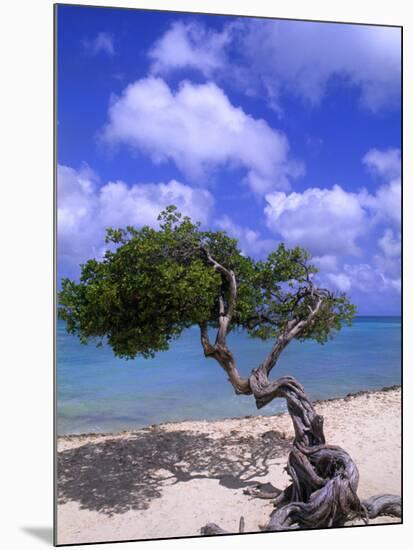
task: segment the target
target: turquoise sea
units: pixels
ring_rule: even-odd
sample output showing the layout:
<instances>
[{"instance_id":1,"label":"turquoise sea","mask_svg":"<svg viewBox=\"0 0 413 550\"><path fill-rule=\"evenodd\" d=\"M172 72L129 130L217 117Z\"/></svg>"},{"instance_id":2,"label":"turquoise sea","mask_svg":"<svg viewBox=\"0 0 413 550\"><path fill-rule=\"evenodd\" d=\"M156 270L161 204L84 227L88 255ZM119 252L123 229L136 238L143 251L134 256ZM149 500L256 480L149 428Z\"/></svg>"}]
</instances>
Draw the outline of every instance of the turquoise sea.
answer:
<instances>
[{"instance_id":1,"label":"turquoise sea","mask_svg":"<svg viewBox=\"0 0 413 550\"><path fill-rule=\"evenodd\" d=\"M186 419L217 419L258 414L272 414L286 409L283 400L275 400L268 406L258 412L251 397L235 395L224 373L214 360L204 358L199 340L199 331L197 327L190 328L173 344L168 352L160 353L153 359L122 360L115 357L109 347L96 348L93 344L84 346L74 337L66 333L64 322L59 320L57 330L57 434L120 431L168 421L178 421ZM401 383L401 321L399 317L358 317L351 327L346 327L332 340L323 346L313 342L293 342L283 353L276 368L272 372L273 377L289 374L299 379L312 400L346 395L350 392L375 389ZM246 375L262 361L272 344L250 339L243 331L229 335L229 341L242 374Z\"/></svg>"}]
</instances>

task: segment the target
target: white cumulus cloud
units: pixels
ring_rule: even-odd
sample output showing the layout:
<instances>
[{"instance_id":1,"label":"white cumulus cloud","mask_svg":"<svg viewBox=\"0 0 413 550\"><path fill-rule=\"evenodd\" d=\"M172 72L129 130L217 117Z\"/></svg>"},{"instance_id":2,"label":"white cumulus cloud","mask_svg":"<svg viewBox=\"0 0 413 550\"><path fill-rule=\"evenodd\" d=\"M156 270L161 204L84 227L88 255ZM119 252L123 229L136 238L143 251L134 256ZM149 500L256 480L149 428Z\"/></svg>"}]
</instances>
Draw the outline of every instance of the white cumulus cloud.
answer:
<instances>
[{"instance_id":1,"label":"white cumulus cloud","mask_svg":"<svg viewBox=\"0 0 413 550\"><path fill-rule=\"evenodd\" d=\"M327 277L329 280L339 291L343 292L347 292L351 289L351 285L352 286L350 277L347 274L343 273L329 273L328 272Z\"/></svg>"},{"instance_id":2,"label":"white cumulus cloud","mask_svg":"<svg viewBox=\"0 0 413 550\"><path fill-rule=\"evenodd\" d=\"M401 287L401 283L400 276L396 275L392 277L383 271L382 266L376 266L365 263L357 264L344 264L341 273L328 273L325 278L332 284L333 288L346 293L353 293L357 291L364 293L379 293L389 291L395 291L400 293Z\"/></svg>"},{"instance_id":3,"label":"white cumulus cloud","mask_svg":"<svg viewBox=\"0 0 413 550\"><path fill-rule=\"evenodd\" d=\"M379 253L374 256L374 263L377 268L381 270L386 279L390 281L394 281L396 286L400 287L401 257L401 233L388 228L387 228L382 236L378 241Z\"/></svg>"},{"instance_id":4,"label":"white cumulus cloud","mask_svg":"<svg viewBox=\"0 0 413 550\"><path fill-rule=\"evenodd\" d=\"M365 204L374 210L379 219L392 223L396 228L400 227L401 219L401 164L400 149L394 149L383 150L372 149L363 157L363 162L370 171L378 176L380 180L384 182L378 189L374 197L369 197Z\"/></svg>"},{"instance_id":5,"label":"white cumulus cloud","mask_svg":"<svg viewBox=\"0 0 413 550\"><path fill-rule=\"evenodd\" d=\"M175 22L149 52L154 71L160 74L176 69L188 68L197 69L207 77L211 76L237 84L248 94L264 93L275 108L279 109L280 97L284 94L292 94L314 105L319 103L328 92L328 86L333 78L340 77L344 85L358 89L361 106L373 111L400 103L401 65L401 29L385 27L274 20L250 20L242 19L223 26L220 31L209 29L199 24Z\"/></svg>"},{"instance_id":6,"label":"white cumulus cloud","mask_svg":"<svg viewBox=\"0 0 413 550\"><path fill-rule=\"evenodd\" d=\"M396 149L380 150L372 149L361 159L369 171L378 177L379 184L375 192L368 193L364 188L356 193L346 191L337 185L330 189L309 188L301 193L272 192L266 195L267 204L265 214L268 227L288 244L303 246L315 255L313 261L321 270L320 276L322 281L327 281L339 290L348 292L356 290L363 292L400 290L400 271L401 237L400 231L401 209L400 150ZM349 264L347 256L361 256L360 240L369 243L364 245L364 257L371 263ZM371 236L381 230L380 238Z\"/></svg>"},{"instance_id":7,"label":"white cumulus cloud","mask_svg":"<svg viewBox=\"0 0 413 550\"><path fill-rule=\"evenodd\" d=\"M202 72L205 76L209 76L225 66L225 58L224 49L231 39L228 31L215 31L195 22L185 23L176 20L167 31L153 46L149 52L149 57L152 61L151 72L155 74L167 73L173 70L188 68L196 69Z\"/></svg>"},{"instance_id":8,"label":"white cumulus cloud","mask_svg":"<svg viewBox=\"0 0 413 550\"><path fill-rule=\"evenodd\" d=\"M328 272L333 272L337 270L337 266L338 264L336 256L326 254L321 256L312 256L311 262L318 268L323 271Z\"/></svg>"},{"instance_id":9,"label":"white cumulus cloud","mask_svg":"<svg viewBox=\"0 0 413 550\"><path fill-rule=\"evenodd\" d=\"M100 186L98 177L87 167L77 170L67 166L58 166L58 253L64 264L74 268L90 257L98 257L103 253L105 228L110 227L124 227L129 224L140 227L144 225L156 226L159 213L168 205L173 204L185 215L190 216L194 221L207 222L214 204L213 198L208 190L194 188L174 180L167 183L141 183L129 185L121 181L109 182Z\"/></svg>"},{"instance_id":10,"label":"white cumulus cloud","mask_svg":"<svg viewBox=\"0 0 413 550\"><path fill-rule=\"evenodd\" d=\"M373 148L368 151L363 158L363 162L371 171L388 180L398 179L400 177L401 169L401 155L400 150L396 148L384 150L380 150Z\"/></svg>"},{"instance_id":11,"label":"white cumulus cloud","mask_svg":"<svg viewBox=\"0 0 413 550\"><path fill-rule=\"evenodd\" d=\"M257 72L267 86L269 95L276 100L281 93L292 93L313 104L318 104L328 92L328 86L333 77L340 77L344 85L359 89L360 104L371 111L375 111L393 104L398 104L400 100L401 50L401 36L400 29L383 27L331 24L311 22L264 21L256 25L252 22L246 24L244 39L246 58L251 62L256 59Z\"/></svg>"},{"instance_id":12,"label":"white cumulus cloud","mask_svg":"<svg viewBox=\"0 0 413 550\"><path fill-rule=\"evenodd\" d=\"M264 238L261 236L260 232L247 227L235 223L229 216L225 215L215 221L215 225L219 230L223 230L227 232L229 236L238 240L241 251L247 255L251 255L255 257L265 256L272 250L276 248L276 241L272 239Z\"/></svg>"},{"instance_id":13,"label":"white cumulus cloud","mask_svg":"<svg viewBox=\"0 0 413 550\"><path fill-rule=\"evenodd\" d=\"M301 166L288 160L289 144L284 134L272 128L263 119L256 119L244 112L242 108L233 106L223 91L213 83L198 85L183 81L175 93L161 78L148 77L137 81L127 87L121 96L113 99L109 112L109 121L102 133L103 140L110 144L123 144L148 154L155 163L173 161L186 177L195 180L202 180L217 168L242 167L246 172L245 179L254 192L263 193L273 189L289 188L289 178L297 176L302 172Z\"/></svg>"},{"instance_id":14,"label":"white cumulus cloud","mask_svg":"<svg viewBox=\"0 0 413 550\"><path fill-rule=\"evenodd\" d=\"M340 186L336 185L331 189L309 188L301 193L294 193L275 192L266 195L267 204L265 212L268 227L277 234L289 245L300 245L310 250L314 255L319 256L342 254L349 254L358 255L360 250L356 240L365 231L367 219L357 194L344 191Z\"/></svg>"},{"instance_id":15,"label":"white cumulus cloud","mask_svg":"<svg viewBox=\"0 0 413 550\"><path fill-rule=\"evenodd\" d=\"M385 256L392 258L400 256L401 252L401 237L400 233L396 236L391 229L386 229L383 235L379 240L379 245Z\"/></svg>"}]
</instances>

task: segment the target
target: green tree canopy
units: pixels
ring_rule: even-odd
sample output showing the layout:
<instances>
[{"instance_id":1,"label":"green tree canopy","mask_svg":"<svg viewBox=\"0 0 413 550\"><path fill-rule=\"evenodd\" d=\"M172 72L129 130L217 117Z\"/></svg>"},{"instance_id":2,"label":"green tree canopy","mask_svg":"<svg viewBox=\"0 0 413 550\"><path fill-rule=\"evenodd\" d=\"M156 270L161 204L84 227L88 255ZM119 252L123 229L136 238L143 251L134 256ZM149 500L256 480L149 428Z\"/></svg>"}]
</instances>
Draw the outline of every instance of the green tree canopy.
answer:
<instances>
[{"instance_id":1,"label":"green tree canopy","mask_svg":"<svg viewBox=\"0 0 413 550\"><path fill-rule=\"evenodd\" d=\"M167 350L171 341L179 336L185 328L199 324L205 336L210 328L221 329L222 344L227 333L236 328L244 328L254 338L281 340L293 331L292 337L300 339L314 339L322 344L346 323L350 323L355 311L345 294L335 294L315 286L314 279L317 269L310 262L310 254L300 247L288 249L282 244L263 261L257 261L244 255L238 247L237 241L222 231L202 231L198 224L181 215L173 205L160 214L158 230L147 226L140 228L107 229L106 241L111 247L101 260L91 259L81 266L81 275L78 283L67 278L63 279L59 299L59 316L66 321L67 331L78 336L84 343L94 339L98 345L105 341L110 345L117 356L129 358L153 356L154 352ZM203 340L205 355L213 355L212 351Z\"/></svg>"}]
</instances>

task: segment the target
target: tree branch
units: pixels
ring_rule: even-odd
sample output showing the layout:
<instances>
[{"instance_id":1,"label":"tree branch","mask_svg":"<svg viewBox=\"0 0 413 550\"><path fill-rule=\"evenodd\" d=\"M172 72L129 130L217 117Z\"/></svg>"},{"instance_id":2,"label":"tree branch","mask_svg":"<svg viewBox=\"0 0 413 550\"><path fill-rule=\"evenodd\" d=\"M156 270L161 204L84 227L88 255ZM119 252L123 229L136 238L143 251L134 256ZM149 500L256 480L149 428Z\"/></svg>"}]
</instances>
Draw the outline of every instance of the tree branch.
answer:
<instances>
[{"instance_id":1,"label":"tree branch","mask_svg":"<svg viewBox=\"0 0 413 550\"><path fill-rule=\"evenodd\" d=\"M240 376L233 356L226 344L226 338L231 320L236 307L237 284L234 272L221 264L213 258L207 248L201 246L202 251L209 262L228 284L228 304L226 312L223 294L219 298L219 326L214 346L210 344L206 325L201 326L201 341L206 357L214 357L226 372L229 380L237 393L248 394L252 393L250 382L252 378L247 379ZM307 266L300 264L306 271L306 278L308 286L298 288L295 298L294 305L291 310L292 313L299 302L307 297L316 298L315 306L308 305L309 313L305 319L294 318L288 321L283 332L278 338L267 357L258 368L253 370L251 375L258 370L261 376L269 383L268 376L286 346L314 321L328 292L323 289L314 289ZM257 321L261 319L271 323L271 319L259 314ZM255 319L250 319L254 323Z\"/></svg>"},{"instance_id":2,"label":"tree branch","mask_svg":"<svg viewBox=\"0 0 413 550\"><path fill-rule=\"evenodd\" d=\"M209 340L208 327L207 323L206 322L198 324L200 328L201 334L201 342L204 352L205 357L208 357L213 355L215 351L214 347L211 344Z\"/></svg>"},{"instance_id":3,"label":"tree branch","mask_svg":"<svg viewBox=\"0 0 413 550\"><path fill-rule=\"evenodd\" d=\"M233 355L229 348L224 344L217 342L213 345L210 343L207 322L199 324L201 333L201 342L204 352L205 357L210 357L214 358L228 375L228 379L234 389L236 394L251 394L252 392L249 386L249 379L241 376L236 366L235 360Z\"/></svg>"},{"instance_id":4,"label":"tree branch","mask_svg":"<svg viewBox=\"0 0 413 550\"><path fill-rule=\"evenodd\" d=\"M223 278L228 284L229 289L228 304L227 310L225 313L225 308L224 299L222 295L219 298L219 309L220 313L219 322L219 328L216 340L216 344L224 345L228 330L228 328L235 310L237 291L236 277L233 271L228 269L214 259L209 252L207 248L201 246L201 248L207 259L218 273L220 273Z\"/></svg>"},{"instance_id":5,"label":"tree branch","mask_svg":"<svg viewBox=\"0 0 413 550\"><path fill-rule=\"evenodd\" d=\"M322 292L318 296L316 304L313 308L310 308L310 312L307 318L302 320L295 318L288 322L284 331L278 338L270 352L259 367L267 377L275 365L281 353L290 342L296 337L297 337L302 330L311 324L319 311L324 299ZM319 293L311 287L310 292L313 293Z\"/></svg>"}]
</instances>

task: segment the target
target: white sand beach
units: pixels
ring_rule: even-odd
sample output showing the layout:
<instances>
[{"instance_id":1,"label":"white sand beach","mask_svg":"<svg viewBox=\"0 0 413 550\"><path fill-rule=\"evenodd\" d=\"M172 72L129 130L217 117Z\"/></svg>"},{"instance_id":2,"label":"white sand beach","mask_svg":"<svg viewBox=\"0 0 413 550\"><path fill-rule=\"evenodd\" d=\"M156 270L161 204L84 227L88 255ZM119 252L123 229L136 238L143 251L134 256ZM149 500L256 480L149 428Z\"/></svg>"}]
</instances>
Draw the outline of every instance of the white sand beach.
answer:
<instances>
[{"instance_id":1,"label":"white sand beach","mask_svg":"<svg viewBox=\"0 0 413 550\"><path fill-rule=\"evenodd\" d=\"M218 421L190 421L166 424L118 434L93 434L58 437L58 482L59 494L58 517L58 544L64 544L198 535L202 526L209 522L215 522L228 531L237 532L240 516L245 517L245 532L257 532L265 524L273 508L271 501L252 499L243 493L244 489L257 483L266 484L282 489L290 483L285 468L293 434L291 421L288 413L274 416L259 416ZM325 435L328 443L341 446L352 456L360 471L359 496L364 498L381 493L401 494L401 393L399 387L379 391L365 392L342 398L314 403L317 412L324 416ZM380 517L370 523L399 522L396 518Z\"/></svg>"}]
</instances>

